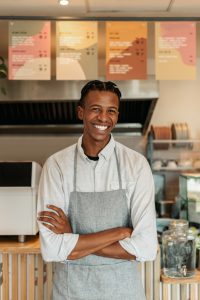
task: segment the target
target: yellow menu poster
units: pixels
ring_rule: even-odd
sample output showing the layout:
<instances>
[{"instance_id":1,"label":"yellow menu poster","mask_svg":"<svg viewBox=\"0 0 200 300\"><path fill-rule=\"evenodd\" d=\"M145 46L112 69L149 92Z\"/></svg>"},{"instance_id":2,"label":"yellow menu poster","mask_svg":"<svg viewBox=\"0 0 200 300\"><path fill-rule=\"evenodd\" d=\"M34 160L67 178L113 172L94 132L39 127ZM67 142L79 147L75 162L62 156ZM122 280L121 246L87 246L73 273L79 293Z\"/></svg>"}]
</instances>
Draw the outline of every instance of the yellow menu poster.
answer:
<instances>
[{"instance_id":1,"label":"yellow menu poster","mask_svg":"<svg viewBox=\"0 0 200 300\"><path fill-rule=\"evenodd\" d=\"M9 80L50 80L50 44L51 26L50 21L20 21L9 21L9 64L8 68L9 70Z\"/></svg>"},{"instance_id":2,"label":"yellow menu poster","mask_svg":"<svg viewBox=\"0 0 200 300\"><path fill-rule=\"evenodd\" d=\"M157 22L155 25L155 60L156 80L194 80L196 77L196 22Z\"/></svg>"},{"instance_id":3,"label":"yellow menu poster","mask_svg":"<svg viewBox=\"0 0 200 300\"><path fill-rule=\"evenodd\" d=\"M97 22L85 21L57 21L56 25L56 78L58 80L82 80L93 79L97 78L97 65L98 61L97 40Z\"/></svg>"},{"instance_id":4,"label":"yellow menu poster","mask_svg":"<svg viewBox=\"0 0 200 300\"><path fill-rule=\"evenodd\" d=\"M133 22L125 21L123 22L106 22L106 78L109 80L116 80L139 79L147 79L147 22Z\"/></svg>"}]
</instances>

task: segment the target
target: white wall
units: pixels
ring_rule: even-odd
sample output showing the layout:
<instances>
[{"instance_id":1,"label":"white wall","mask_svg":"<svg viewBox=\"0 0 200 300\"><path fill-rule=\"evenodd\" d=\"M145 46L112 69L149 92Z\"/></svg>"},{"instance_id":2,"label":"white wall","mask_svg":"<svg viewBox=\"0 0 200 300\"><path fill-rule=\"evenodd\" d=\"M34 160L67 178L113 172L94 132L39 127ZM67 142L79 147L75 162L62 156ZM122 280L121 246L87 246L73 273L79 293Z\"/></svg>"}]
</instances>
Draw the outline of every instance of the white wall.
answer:
<instances>
[{"instance_id":1,"label":"white wall","mask_svg":"<svg viewBox=\"0 0 200 300\"><path fill-rule=\"evenodd\" d=\"M197 79L189 81L170 81L166 80L160 81L159 86L160 92L160 96L155 109L153 115L151 123L155 125L164 125L169 126L173 123L178 122L187 122L190 130L190 137L200 139L200 60L198 60L197 69Z\"/></svg>"}]
</instances>

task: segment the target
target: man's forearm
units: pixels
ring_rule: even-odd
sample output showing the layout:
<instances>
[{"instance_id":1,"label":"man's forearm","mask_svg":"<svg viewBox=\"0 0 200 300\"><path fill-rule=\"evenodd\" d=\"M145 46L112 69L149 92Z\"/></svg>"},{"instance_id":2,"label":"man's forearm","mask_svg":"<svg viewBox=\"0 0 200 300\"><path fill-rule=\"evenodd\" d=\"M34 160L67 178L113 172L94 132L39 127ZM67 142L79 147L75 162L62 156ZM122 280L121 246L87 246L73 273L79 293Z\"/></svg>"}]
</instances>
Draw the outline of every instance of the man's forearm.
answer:
<instances>
[{"instance_id":1,"label":"man's forearm","mask_svg":"<svg viewBox=\"0 0 200 300\"><path fill-rule=\"evenodd\" d=\"M135 256L130 254L124 249L122 247L119 243L120 242L116 242L108 246L101 249L94 253L96 255L111 258L121 259L130 260L135 260Z\"/></svg>"},{"instance_id":2,"label":"man's forearm","mask_svg":"<svg viewBox=\"0 0 200 300\"><path fill-rule=\"evenodd\" d=\"M115 228L95 233L80 235L77 244L68 257L68 259L74 260L88 255L93 254L98 251L109 246L118 241L130 236L132 229L123 227L121 228Z\"/></svg>"}]
</instances>

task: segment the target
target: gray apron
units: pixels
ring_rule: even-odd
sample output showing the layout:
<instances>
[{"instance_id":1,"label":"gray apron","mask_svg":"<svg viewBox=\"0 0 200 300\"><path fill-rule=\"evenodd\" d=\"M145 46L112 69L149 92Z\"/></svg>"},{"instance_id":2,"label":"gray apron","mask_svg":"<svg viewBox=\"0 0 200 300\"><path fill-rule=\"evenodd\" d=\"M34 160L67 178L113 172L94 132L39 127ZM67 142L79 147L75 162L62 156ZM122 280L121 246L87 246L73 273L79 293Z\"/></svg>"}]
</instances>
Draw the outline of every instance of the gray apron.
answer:
<instances>
[{"instance_id":1,"label":"gray apron","mask_svg":"<svg viewBox=\"0 0 200 300\"><path fill-rule=\"evenodd\" d=\"M145 300L145 297L140 276L137 267L137 262L120 259L109 258L93 255L90 255L76 260L66 261L66 263L55 263L55 268L53 284L53 300L141 300ZM73 233L86 234L117 227L130 227L130 218L125 191L122 188L121 176L116 151L115 152L119 182L119 190L103 192L76 192L77 163L77 149L76 147L74 162L74 190L70 195L68 213Z\"/></svg>"}]
</instances>

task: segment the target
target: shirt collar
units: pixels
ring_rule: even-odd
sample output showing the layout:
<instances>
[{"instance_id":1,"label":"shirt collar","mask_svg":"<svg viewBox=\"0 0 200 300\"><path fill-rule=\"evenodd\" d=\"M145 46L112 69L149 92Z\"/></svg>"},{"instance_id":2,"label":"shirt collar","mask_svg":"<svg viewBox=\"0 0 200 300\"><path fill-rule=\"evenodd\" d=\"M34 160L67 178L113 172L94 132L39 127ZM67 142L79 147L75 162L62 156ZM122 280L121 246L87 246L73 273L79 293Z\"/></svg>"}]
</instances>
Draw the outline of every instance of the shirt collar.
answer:
<instances>
[{"instance_id":1,"label":"shirt collar","mask_svg":"<svg viewBox=\"0 0 200 300\"><path fill-rule=\"evenodd\" d=\"M111 137L109 143L103 148L99 154L100 155L101 155L107 160L109 160L111 156L113 153L115 146L115 141L112 134L111 133Z\"/></svg>"},{"instance_id":2,"label":"shirt collar","mask_svg":"<svg viewBox=\"0 0 200 300\"><path fill-rule=\"evenodd\" d=\"M109 143L103 148L99 154L99 156L101 156L105 158L103 159L109 160L111 156L113 153L115 146L115 141L112 134L111 133L111 137ZM82 140L83 136L81 136L78 140L77 144L78 150L79 153L81 157L85 159L86 158L88 159L83 150L82 145L81 147L82 143Z\"/></svg>"}]
</instances>

